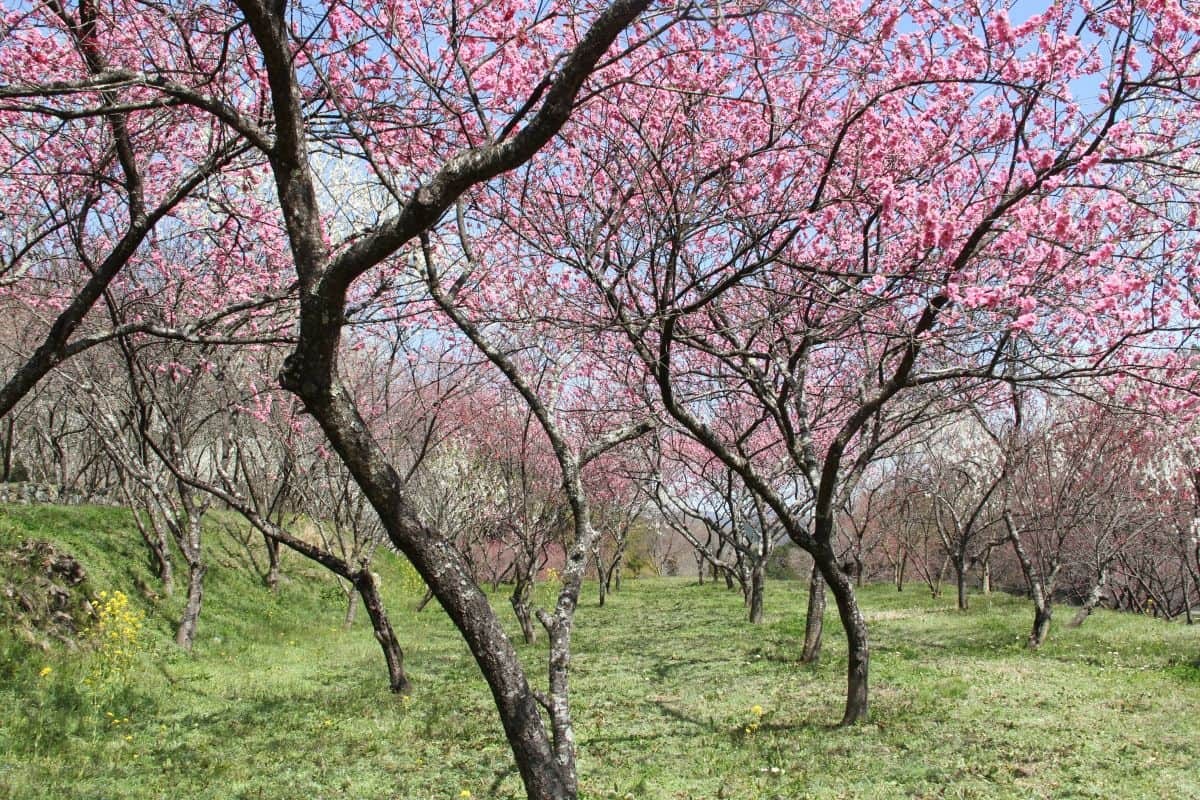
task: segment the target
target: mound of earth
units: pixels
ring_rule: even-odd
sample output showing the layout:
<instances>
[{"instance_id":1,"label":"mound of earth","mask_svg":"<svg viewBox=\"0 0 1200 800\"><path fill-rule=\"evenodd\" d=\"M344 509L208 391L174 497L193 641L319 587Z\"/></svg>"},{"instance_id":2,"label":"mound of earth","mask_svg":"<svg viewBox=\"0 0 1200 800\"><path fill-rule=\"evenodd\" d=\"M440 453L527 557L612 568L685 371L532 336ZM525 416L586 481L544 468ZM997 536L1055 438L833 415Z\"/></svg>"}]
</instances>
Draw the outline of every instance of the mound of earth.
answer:
<instances>
[{"instance_id":1,"label":"mound of earth","mask_svg":"<svg viewBox=\"0 0 1200 800\"><path fill-rule=\"evenodd\" d=\"M21 636L39 647L48 648L53 641L74 645L80 633L94 620L95 612L88 598L86 571L72 555L45 541L25 540L16 548L0 551L0 620Z\"/></svg>"}]
</instances>

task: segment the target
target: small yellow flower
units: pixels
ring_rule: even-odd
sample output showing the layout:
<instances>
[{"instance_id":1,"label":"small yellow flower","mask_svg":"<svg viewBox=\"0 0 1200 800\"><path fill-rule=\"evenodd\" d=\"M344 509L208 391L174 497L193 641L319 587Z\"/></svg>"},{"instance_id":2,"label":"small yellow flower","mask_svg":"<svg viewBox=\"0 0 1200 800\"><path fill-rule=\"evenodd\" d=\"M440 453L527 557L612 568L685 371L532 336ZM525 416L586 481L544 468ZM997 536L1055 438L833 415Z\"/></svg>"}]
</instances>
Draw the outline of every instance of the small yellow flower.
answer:
<instances>
[{"instance_id":1,"label":"small yellow flower","mask_svg":"<svg viewBox=\"0 0 1200 800\"><path fill-rule=\"evenodd\" d=\"M765 712L761 705L755 704L750 710L754 715L758 716L762 716Z\"/></svg>"},{"instance_id":2,"label":"small yellow flower","mask_svg":"<svg viewBox=\"0 0 1200 800\"><path fill-rule=\"evenodd\" d=\"M472 797L472 793L466 789L460 790L459 797L462 798L468 798Z\"/></svg>"},{"instance_id":3,"label":"small yellow flower","mask_svg":"<svg viewBox=\"0 0 1200 800\"><path fill-rule=\"evenodd\" d=\"M132 735L127 735L123 737L126 742L132 741L133 737Z\"/></svg>"},{"instance_id":4,"label":"small yellow flower","mask_svg":"<svg viewBox=\"0 0 1200 800\"><path fill-rule=\"evenodd\" d=\"M39 672L38 675L40 678L44 678L50 675L53 671L52 667L48 666L44 666Z\"/></svg>"}]
</instances>

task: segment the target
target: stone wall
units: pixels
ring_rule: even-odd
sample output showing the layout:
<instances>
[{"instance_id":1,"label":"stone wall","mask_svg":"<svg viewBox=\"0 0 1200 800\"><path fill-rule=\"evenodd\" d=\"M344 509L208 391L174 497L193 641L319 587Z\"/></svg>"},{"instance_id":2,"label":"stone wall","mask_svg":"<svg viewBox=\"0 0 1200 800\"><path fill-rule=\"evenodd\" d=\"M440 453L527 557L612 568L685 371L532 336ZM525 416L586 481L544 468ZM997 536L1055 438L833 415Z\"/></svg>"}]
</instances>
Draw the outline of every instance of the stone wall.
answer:
<instances>
[{"instance_id":1,"label":"stone wall","mask_svg":"<svg viewBox=\"0 0 1200 800\"><path fill-rule=\"evenodd\" d=\"M29 482L15 482L11 483L0 483L0 503L22 504L95 505L121 505L120 501L116 498L105 495L89 495L57 485Z\"/></svg>"}]
</instances>

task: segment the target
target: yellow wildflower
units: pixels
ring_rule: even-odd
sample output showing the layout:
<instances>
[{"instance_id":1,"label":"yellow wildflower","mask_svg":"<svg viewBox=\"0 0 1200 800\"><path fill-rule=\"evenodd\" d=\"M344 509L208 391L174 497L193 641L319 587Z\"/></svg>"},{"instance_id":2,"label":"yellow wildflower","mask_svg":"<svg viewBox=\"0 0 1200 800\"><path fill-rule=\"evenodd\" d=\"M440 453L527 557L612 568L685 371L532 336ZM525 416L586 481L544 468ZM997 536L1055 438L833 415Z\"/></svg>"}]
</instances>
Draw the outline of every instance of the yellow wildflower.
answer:
<instances>
[{"instance_id":1,"label":"yellow wildflower","mask_svg":"<svg viewBox=\"0 0 1200 800\"><path fill-rule=\"evenodd\" d=\"M472 797L472 793L466 789L460 790L459 797L462 798L468 798Z\"/></svg>"},{"instance_id":2,"label":"yellow wildflower","mask_svg":"<svg viewBox=\"0 0 1200 800\"><path fill-rule=\"evenodd\" d=\"M44 678L50 675L53 671L52 667L48 666L44 666L39 672L38 675L40 678Z\"/></svg>"},{"instance_id":3,"label":"yellow wildflower","mask_svg":"<svg viewBox=\"0 0 1200 800\"><path fill-rule=\"evenodd\" d=\"M761 705L755 704L750 710L754 715L758 716L762 716L765 712Z\"/></svg>"}]
</instances>

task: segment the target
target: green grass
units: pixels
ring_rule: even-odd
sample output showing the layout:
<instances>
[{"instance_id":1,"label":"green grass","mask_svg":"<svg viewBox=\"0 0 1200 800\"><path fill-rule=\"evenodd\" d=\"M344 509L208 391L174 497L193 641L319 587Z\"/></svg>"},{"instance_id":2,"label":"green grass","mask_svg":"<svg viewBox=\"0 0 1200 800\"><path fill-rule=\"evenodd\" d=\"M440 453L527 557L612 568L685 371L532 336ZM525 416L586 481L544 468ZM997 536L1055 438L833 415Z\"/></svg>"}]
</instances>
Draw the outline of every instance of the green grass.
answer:
<instances>
[{"instance_id":1,"label":"green grass","mask_svg":"<svg viewBox=\"0 0 1200 800\"><path fill-rule=\"evenodd\" d=\"M796 664L803 633L804 586L780 581L768 586L766 624L745 624L740 598L722 589L665 579L631 581L600 610L590 586L579 614L573 684L584 798L1200 798L1200 629L1100 611L1078 631L1056 624L1046 647L1034 655L1022 647L1031 615L1024 601L1003 596L974 596L967 614L921 591L871 587L861 594L873 637L872 723L848 731L830 727L840 717L844 659L836 616L829 614L824 662L815 669ZM248 571L240 547L214 530L208 540L211 573L195 655L183 655L170 643L179 599L151 603L137 587L151 585L137 537L119 510L0 507L0 548L32 536L56 541L78 556L89 570L91 589L123 589L147 612L146 647L124 684L93 691L80 685L99 657L92 652L32 652L0 632L0 798L453 798L468 789L475 798L524 796L486 689L462 641L436 607L415 615L394 563L381 563L385 593L417 691L407 703L389 694L380 653L365 624L342 631L343 608L329 580L294 556L284 563L290 579L274 597ZM544 674L541 645L521 648L535 683ZM765 709L757 728L747 733L756 704ZM512 620L503 598L496 599L504 619Z\"/></svg>"}]
</instances>

